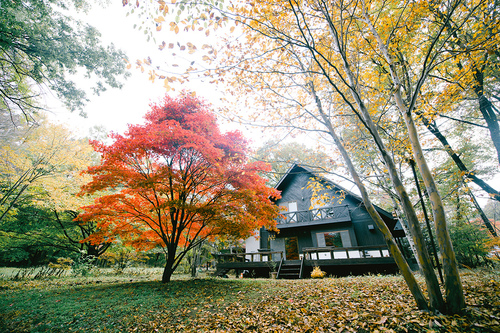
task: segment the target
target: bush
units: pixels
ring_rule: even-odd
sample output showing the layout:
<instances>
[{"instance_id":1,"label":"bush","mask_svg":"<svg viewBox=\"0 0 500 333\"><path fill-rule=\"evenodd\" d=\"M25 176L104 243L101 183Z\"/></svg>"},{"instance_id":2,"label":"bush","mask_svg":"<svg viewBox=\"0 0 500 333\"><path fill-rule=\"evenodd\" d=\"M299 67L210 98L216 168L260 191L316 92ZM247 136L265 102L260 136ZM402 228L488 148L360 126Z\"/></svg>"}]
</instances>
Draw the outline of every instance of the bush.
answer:
<instances>
[{"instance_id":1,"label":"bush","mask_svg":"<svg viewBox=\"0 0 500 333\"><path fill-rule=\"evenodd\" d=\"M461 222L450 227L450 235L458 262L463 265L472 268L484 265L489 263L488 257L489 257L491 250L491 245L489 245L491 238L488 232L476 223L465 223Z\"/></svg>"},{"instance_id":2,"label":"bush","mask_svg":"<svg viewBox=\"0 0 500 333\"><path fill-rule=\"evenodd\" d=\"M125 247L120 247L113 251L108 251L99 257L100 260L105 262L107 266L114 268L115 273L119 274L123 273L124 269L144 262L147 258L144 253L135 251L129 248Z\"/></svg>"},{"instance_id":3,"label":"bush","mask_svg":"<svg viewBox=\"0 0 500 333\"><path fill-rule=\"evenodd\" d=\"M96 264L95 266L96 261L96 257L95 256L82 254L80 258L73 263L72 268L72 273L77 276L79 275L83 276L87 276L93 273L93 271L97 269Z\"/></svg>"},{"instance_id":4,"label":"bush","mask_svg":"<svg viewBox=\"0 0 500 333\"><path fill-rule=\"evenodd\" d=\"M326 272L322 271L319 266L315 266L313 269L313 271L311 273L311 278L323 278L326 274Z\"/></svg>"}]
</instances>

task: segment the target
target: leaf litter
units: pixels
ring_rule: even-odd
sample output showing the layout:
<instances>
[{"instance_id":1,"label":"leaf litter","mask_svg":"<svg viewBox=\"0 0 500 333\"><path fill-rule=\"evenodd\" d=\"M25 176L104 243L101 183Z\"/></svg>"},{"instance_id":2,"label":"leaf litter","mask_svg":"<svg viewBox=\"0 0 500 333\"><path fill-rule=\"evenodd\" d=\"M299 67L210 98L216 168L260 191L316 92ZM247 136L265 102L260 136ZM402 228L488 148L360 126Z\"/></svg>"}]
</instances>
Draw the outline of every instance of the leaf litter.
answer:
<instances>
[{"instance_id":1,"label":"leaf litter","mask_svg":"<svg viewBox=\"0 0 500 333\"><path fill-rule=\"evenodd\" d=\"M500 276L492 271L462 271L462 277L467 307L463 314L450 316L418 311L403 279L399 276L377 276L292 280L246 279L195 279L175 280L165 286L158 282L142 283L88 284L68 287L67 292L61 290L61 282L53 286L29 285L29 294L20 286L2 286L0 297L0 326L8 327L10 332L55 332L78 331L127 332L366 332L500 332ZM27 298L22 308L8 305L21 302L23 297L34 297L35 293L43 297L43 307L29 310ZM56 303L60 310L51 309L50 304ZM36 322L35 317L44 319L45 323ZM56 311L65 311L64 316Z\"/></svg>"}]
</instances>

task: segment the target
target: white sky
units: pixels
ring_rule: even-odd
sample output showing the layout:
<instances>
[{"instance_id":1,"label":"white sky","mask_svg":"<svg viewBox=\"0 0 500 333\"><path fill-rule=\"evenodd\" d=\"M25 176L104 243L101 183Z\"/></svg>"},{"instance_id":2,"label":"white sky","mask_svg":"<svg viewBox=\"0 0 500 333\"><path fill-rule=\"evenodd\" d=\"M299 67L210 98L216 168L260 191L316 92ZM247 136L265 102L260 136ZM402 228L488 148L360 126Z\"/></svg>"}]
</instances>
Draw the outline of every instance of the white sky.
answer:
<instances>
[{"instance_id":1,"label":"white sky","mask_svg":"<svg viewBox=\"0 0 500 333\"><path fill-rule=\"evenodd\" d=\"M102 34L101 40L103 45L114 44L116 48L124 51L133 65L129 72L133 75L126 80L120 80L125 84L122 89L109 89L97 96L88 91L87 96L90 100L84 110L87 114L87 118L83 118L76 113L71 113L49 96L45 99L52 118L64 123L81 135L87 135L89 128L98 125L104 126L107 130L121 133L127 128L127 124L134 124L142 122L142 118L149 109L150 101L158 102L167 92L163 85L163 80L157 80L154 84L148 80L147 73L149 69L142 73L135 67L135 61L151 56L154 64L158 63L162 68L167 67L160 62L170 63L179 62L182 69L182 61L186 62L186 59L178 59L171 56L172 50L165 49L159 52L158 45L163 39L168 43L184 38L184 44L186 36L178 35L170 31L168 24L164 24L162 31L154 34L158 42L147 42L145 32L132 28L137 17L133 15L126 16L127 9L122 6L121 1L114 0L105 8L95 5L87 15L82 13L78 14L79 19L97 28ZM215 89L207 83L195 80L182 85L182 89L195 91L197 95L205 99L210 103L216 104L218 99ZM168 92L172 96L176 96L179 89L174 92ZM86 83L83 79L80 83L85 87ZM182 56L189 56L186 51ZM194 34L190 38L197 38Z\"/></svg>"}]
</instances>

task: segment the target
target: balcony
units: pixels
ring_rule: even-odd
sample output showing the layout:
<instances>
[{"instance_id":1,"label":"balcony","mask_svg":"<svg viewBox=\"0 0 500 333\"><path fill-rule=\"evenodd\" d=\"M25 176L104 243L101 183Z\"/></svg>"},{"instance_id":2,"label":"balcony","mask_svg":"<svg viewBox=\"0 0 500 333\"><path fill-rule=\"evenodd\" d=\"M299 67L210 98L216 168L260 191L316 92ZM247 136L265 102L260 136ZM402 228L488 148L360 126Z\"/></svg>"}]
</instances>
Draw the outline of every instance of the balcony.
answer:
<instances>
[{"instance_id":1,"label":"balcony","mask_svg":"<svg viewBox=\"0 0 500 333\"><path fill-rule=\"evenodd\" d=\"M277 219L277 228L280 229L316 225L343 222L350 222L351 220L349 209L347 205L342 206L326 207L316 208L311 210L287 212L280 213L284 216Z\"/></svg>"}]
</instances>

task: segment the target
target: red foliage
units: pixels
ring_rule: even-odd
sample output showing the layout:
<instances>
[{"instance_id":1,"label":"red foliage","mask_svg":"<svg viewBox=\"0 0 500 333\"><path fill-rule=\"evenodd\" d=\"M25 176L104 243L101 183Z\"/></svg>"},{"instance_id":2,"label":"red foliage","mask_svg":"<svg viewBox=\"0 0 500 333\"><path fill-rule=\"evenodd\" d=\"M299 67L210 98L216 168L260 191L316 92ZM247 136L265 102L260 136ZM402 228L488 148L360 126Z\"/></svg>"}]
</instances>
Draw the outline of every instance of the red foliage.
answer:
<instances>
[{"instance_id":1,"label":"red foliage","mask_svg":"<svg viewBox=\"0 0 500 333\"><path fill-rule=\"evenodd\" d=\"M145 116L146 125L129 125L128 131L123 135L113 134L114 144L108 145L98 142L92 142L94 149L102 155L101 165L88 168L87 173L93 176L93 180L82 188L82 193L104 192L93 205L85 207L79 218L83 221L98 221L99 232L90 237L91 242L100 243L117 237L139 249L145 249L161 246L167 255L167 264L171 274L187 251L201 240L218 235L227 235L239 238L245 238L261 226L273 227L277 211L271 201L280 195L273 189L266 186L265 180L258 175L258 171L269 170L269 166L263 162L249 163L247 142L239 132L220 133L215 117L201 101L188 95L174 100L167 96L160 104L152 105L151 111Z\"/></svg>"}]
</instances>

